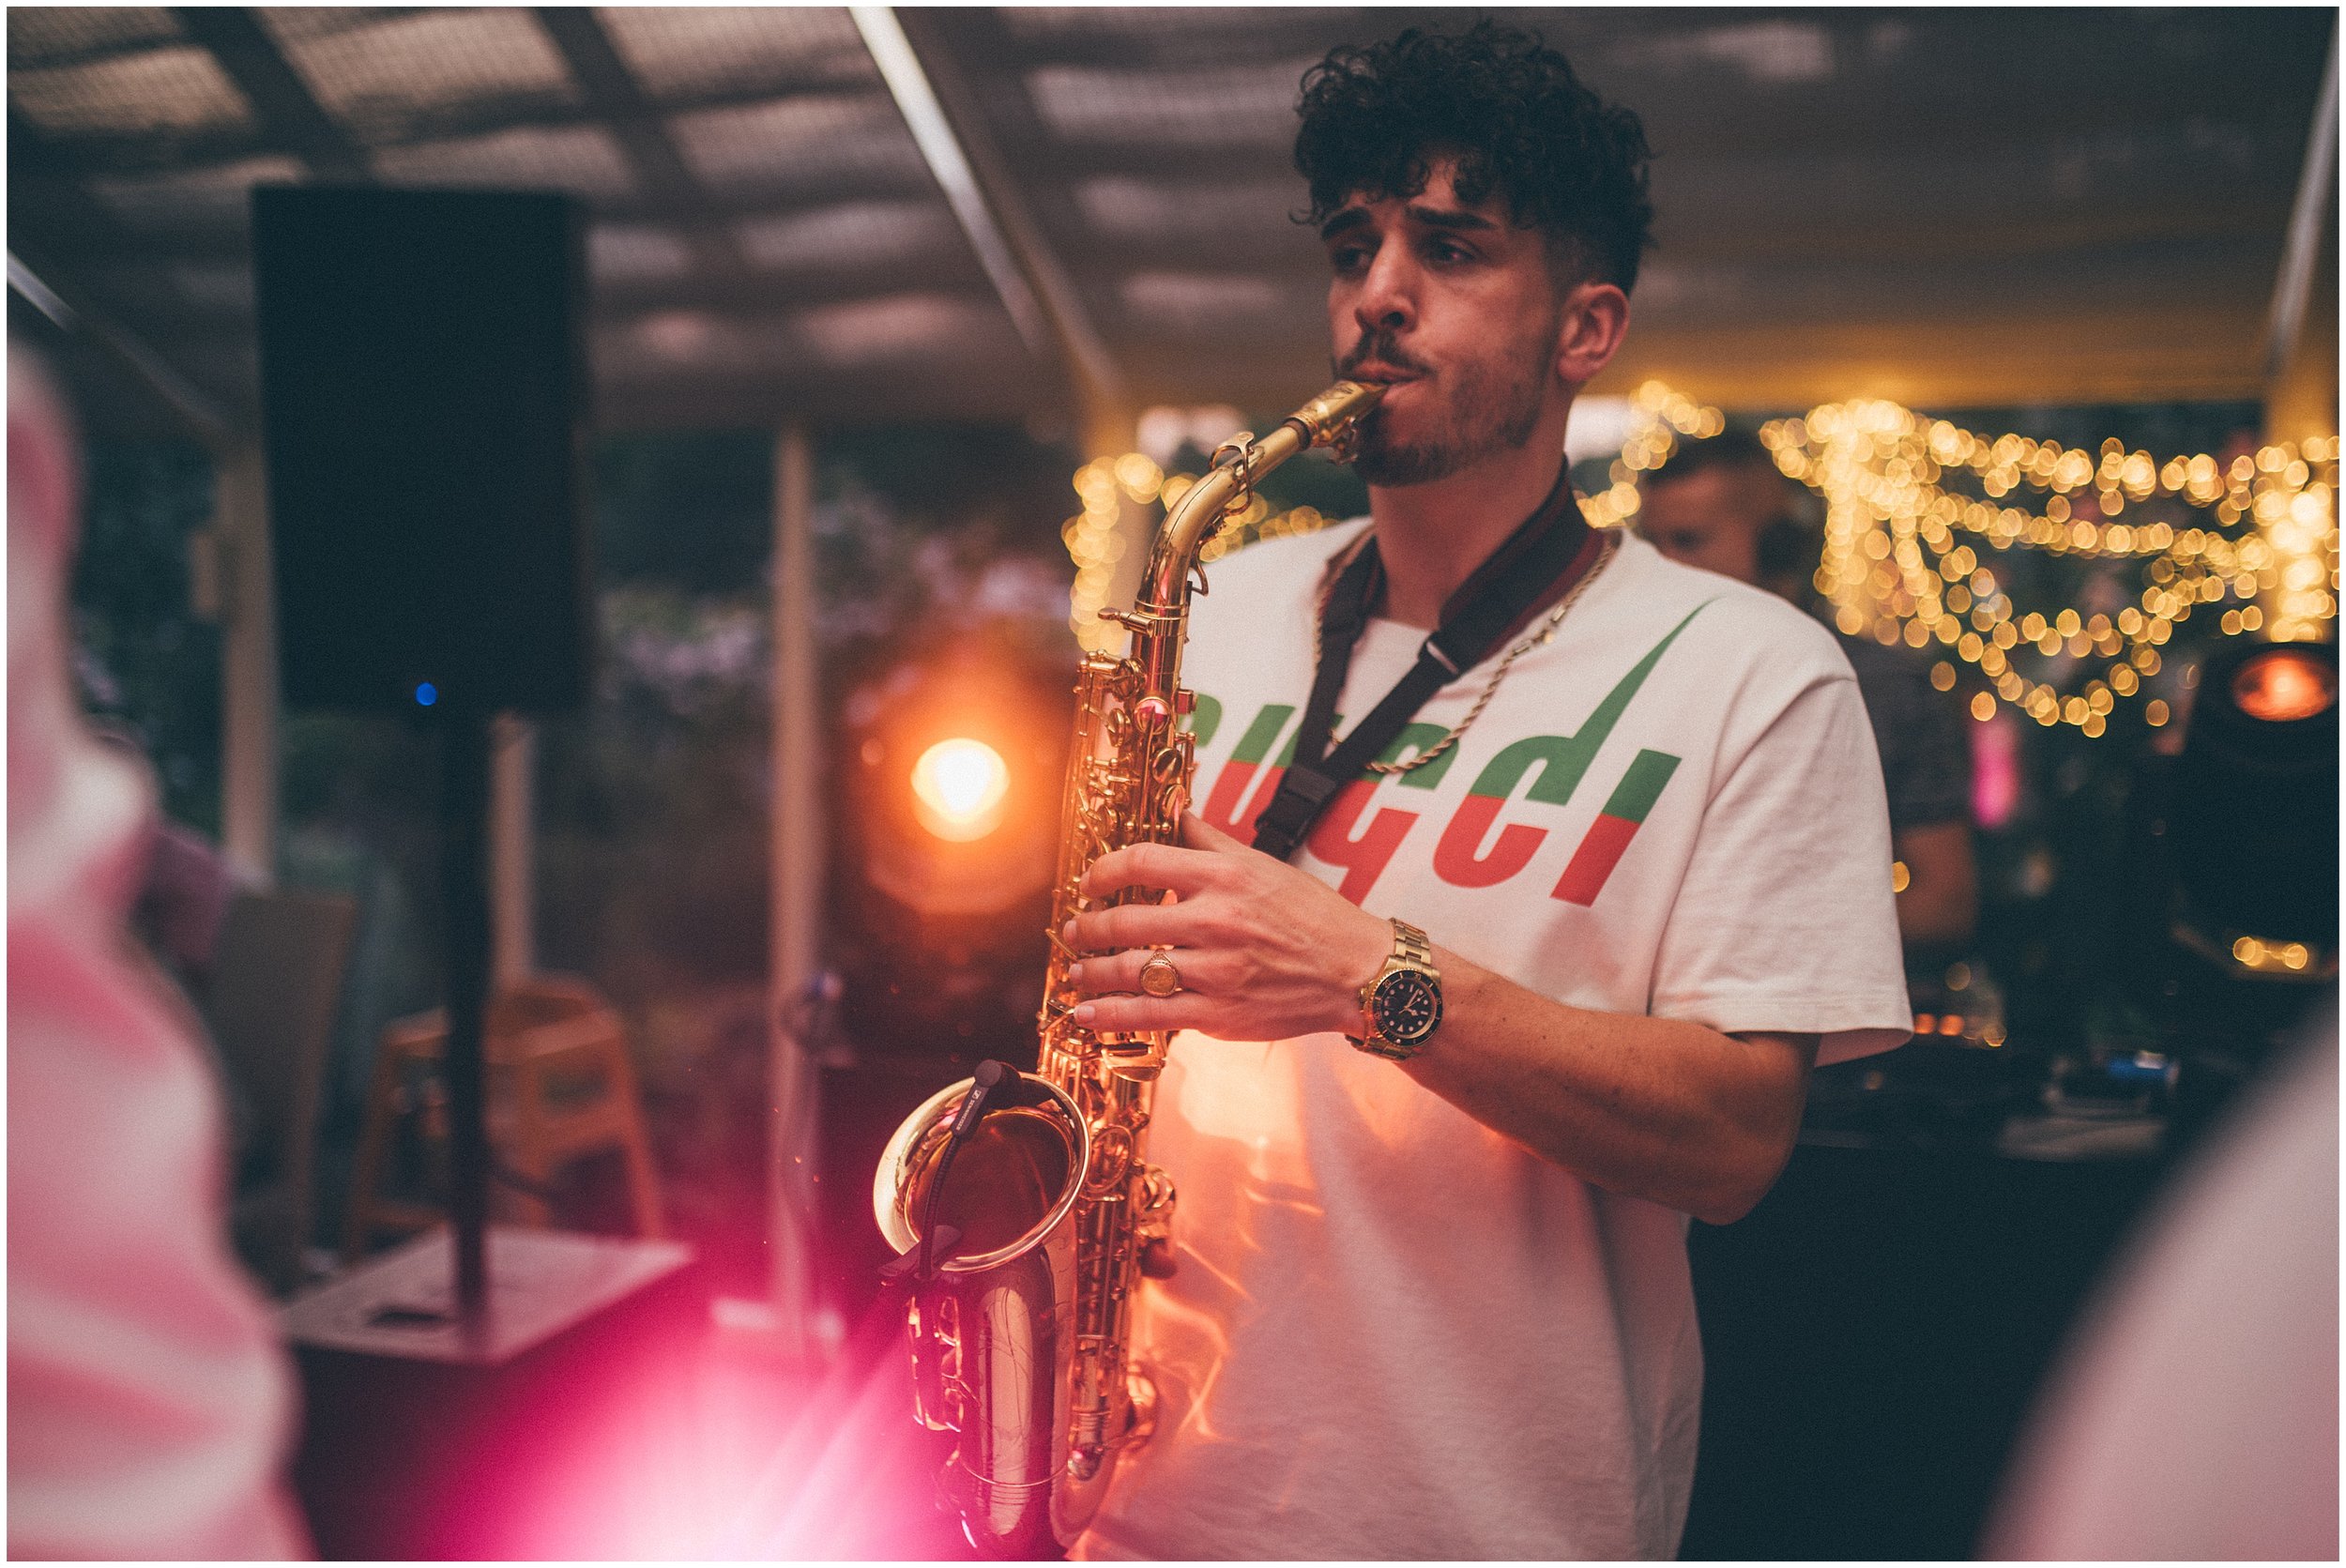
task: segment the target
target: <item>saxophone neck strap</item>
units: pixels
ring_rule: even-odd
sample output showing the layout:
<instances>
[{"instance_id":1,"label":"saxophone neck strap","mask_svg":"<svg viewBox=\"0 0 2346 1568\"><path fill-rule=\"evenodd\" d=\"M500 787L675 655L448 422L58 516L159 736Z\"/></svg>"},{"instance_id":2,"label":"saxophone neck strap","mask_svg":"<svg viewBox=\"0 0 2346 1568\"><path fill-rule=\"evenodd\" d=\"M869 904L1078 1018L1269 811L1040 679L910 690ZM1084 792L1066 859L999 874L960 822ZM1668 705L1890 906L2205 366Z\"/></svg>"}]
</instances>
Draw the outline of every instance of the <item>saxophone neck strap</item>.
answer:
<instances>
[{"instance_id":1,"label":"saxophone neck strap","mask_svg":"<svg viewBox=\"0 0 2346 1568\"><path fill-rule=\"evenodd\" d=\"M1257 817L1253 847L1282 860L1289 859L1342 784L1356 778L1392 744L1424 703L1449 682L1485 660L1537 607L1565 593L1603 556L1602 539L1581 517L1567 477L1561 474L1548 497L1456 590L1443 607L1440 626L1424 639L1413 667L1331 753L1335 712L1355 645L1384 588L1384 571L1373 534L1339 571L1321 609L1318 662L1291 761L1272 800Z\"/></svg>"}]
</instances>

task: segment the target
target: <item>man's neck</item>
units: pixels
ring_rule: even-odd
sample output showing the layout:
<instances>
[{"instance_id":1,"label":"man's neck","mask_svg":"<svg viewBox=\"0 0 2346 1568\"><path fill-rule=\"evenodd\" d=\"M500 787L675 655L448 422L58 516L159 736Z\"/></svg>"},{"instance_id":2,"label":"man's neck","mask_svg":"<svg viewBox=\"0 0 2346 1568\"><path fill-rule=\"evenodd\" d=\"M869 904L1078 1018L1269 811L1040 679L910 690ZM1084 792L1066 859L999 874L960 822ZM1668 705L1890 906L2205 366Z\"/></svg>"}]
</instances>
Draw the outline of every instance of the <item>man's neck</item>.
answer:
<instances>
[{"instance_id":1,"label":"man's neck","mask_svg":"<svg viewBox=\"0 0 2346 1568\"><path fill-rule=\"evenodd\" d=\"M1370 488L1370 510L1387 586L1379 614L1408 626L1429 629L1439 626L1443 606L1465 580L1546 500L1561 478L1564 461L1560 438L1552 443L1536 438L1520 449L1501 453L1441 480L1399 488Z\"/></svg>"}]
</instances>

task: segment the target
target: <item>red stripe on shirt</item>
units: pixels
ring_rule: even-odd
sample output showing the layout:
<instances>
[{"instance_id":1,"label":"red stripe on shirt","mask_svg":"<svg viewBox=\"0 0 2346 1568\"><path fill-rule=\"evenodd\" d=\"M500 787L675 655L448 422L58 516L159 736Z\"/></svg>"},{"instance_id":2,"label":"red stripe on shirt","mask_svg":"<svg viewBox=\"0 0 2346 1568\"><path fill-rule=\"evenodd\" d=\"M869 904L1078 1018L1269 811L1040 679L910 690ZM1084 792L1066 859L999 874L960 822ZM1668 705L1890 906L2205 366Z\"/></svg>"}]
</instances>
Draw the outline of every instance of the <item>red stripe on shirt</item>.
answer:
<instances>
[{"instance_id":1,"label":"red stripe on shirt","mask_svg":"<svg viewBox=\"0 0 2346 1568\"><path fill-rule=\"evenodd\" d=\"M1552 897L1585 906L1593 904L1641 824L1611 814L1599 814L1554 889Z\"/></svg>"}]
</instances>

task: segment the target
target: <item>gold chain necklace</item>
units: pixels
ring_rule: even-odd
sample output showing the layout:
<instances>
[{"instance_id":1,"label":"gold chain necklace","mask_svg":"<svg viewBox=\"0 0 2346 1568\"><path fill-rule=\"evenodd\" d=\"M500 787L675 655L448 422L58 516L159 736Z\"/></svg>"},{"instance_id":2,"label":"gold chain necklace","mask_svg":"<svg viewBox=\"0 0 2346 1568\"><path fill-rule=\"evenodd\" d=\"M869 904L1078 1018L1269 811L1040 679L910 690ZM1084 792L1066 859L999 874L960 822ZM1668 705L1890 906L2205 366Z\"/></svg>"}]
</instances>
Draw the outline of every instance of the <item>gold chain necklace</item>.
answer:
<instances>
[{"instance_id":1,"label":"gold chain necklace","mask_svg":"<svg viewBox=\"0 0 2346 1568\"><path fill-rule=\"evenodd\" d=\"M1504 655L1469 713L1433 746L1402 763L1369 761L1365 769L1381 775L1405 774L1433 762L1455 745L1486 708L1516 659L1536 647L1546 646L1576 601L1604 571L1618 550L1622 537L1621 529L1600 530L1600 553L1598 557L1566 592L1537 632L1518 643ZM1324 601L1319 632L1324 635Z\"/></svg>"}]
</instances>

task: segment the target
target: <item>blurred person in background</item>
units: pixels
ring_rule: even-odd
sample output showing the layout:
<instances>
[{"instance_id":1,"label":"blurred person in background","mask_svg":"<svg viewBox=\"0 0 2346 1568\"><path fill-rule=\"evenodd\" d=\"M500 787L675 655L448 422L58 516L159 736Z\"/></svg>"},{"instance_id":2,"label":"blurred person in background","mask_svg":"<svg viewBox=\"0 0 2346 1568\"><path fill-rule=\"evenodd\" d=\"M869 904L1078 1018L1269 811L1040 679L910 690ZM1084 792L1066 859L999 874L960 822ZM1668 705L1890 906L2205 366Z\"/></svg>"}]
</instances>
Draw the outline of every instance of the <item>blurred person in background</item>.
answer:
<instances>
[{"instance_id":1,"label":"blurred person in background","mask_svg":"<svg viewBox=\"0 0 2346 1568\"><path fill-rule=\"evenodd\" d=\"M1887 790L1895 856L1908 870L1908 884L1896 895L1901 933L1910 955L1927 963L1962 949L1973 933L1978 899L1970 802L1971 755L1961 712L1953 697L1932 689L1926 662L1903 647L1886 647L1870 638L1840 635L1841 648L1854 670L1873 730ZM1685 442L1644 482L1638 528L1667 557L1767 589L1814 612L1811 578L1818 561L1817 536L1796 516L1794 489L1757 437L1732 430L1717 436Z\"/></svg>"},{"instance_id":2,"label":"blurred person in background","mask_svg":"<svg viewBox=\"0 0 2346 1568\"><path fill-rule=\"evenodd\" d=\"M8 1547L11 1558L247 1559L299 1555L307 1541L281 1476L295 1413L292 1377L264 1305L231 1260L224 1235L222 1124L219 1092L183 1006L129 936L128 915L145 877L156 815L149 776L91 733L71 697L64 600L79 504L78 459L63 401L26 350L11 344L8 381Z\"/></svg>"}]
</instances>

